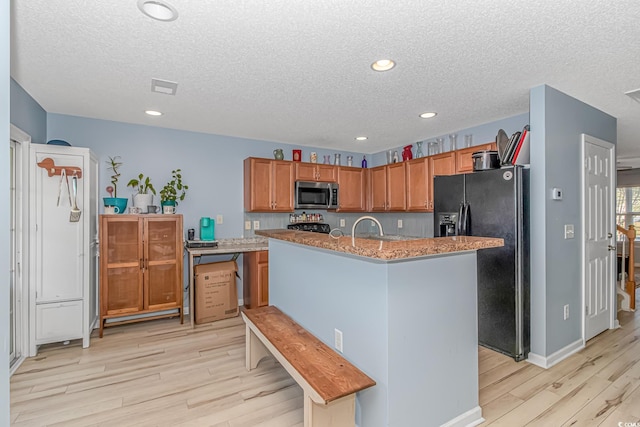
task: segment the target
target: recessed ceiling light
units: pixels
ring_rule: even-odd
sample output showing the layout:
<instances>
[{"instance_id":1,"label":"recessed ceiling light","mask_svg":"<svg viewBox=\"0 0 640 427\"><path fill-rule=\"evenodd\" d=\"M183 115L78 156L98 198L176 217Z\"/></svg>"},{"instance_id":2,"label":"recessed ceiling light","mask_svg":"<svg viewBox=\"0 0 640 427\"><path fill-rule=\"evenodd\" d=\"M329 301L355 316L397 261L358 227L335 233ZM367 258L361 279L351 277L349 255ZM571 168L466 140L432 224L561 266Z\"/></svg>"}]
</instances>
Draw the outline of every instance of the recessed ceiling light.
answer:
<instances>
[{"instance_id":1,"label":"recessed ceiling light","mask_svg":"<svg viewBox=\"0 0 640 427\"><path fill-rule=\"evenodd\" d=\"M359 136L355 138L355 139L359 141L363 141L369 139L365 136Z\"/></svg>"},{"instance_id":2,"label":"recessed ceiling light","mask_svg":"<svg viewBox=\"0 0 640 427\"><path fill-rule=\"evenodd\" d=\"M158 111L152 110L147 110L144 112L148 115L153 116L159 116L163 115L163 113Z\"/></svg>"},{"instance_id":3,"label":"recessed ceiling light","mask_svg":"<svg viewBox=\"0 0 640 427\"><path fill-rule=\"evenodd\" d=\"M163 0L138 0L137 4L140 11L151 18L161 21L167 22L176 20L178 16L177 10L170 4Z\"/></svg>"},{"instance_id":4,"label":"recessed ceiling light","mask_svg":"<svg viewBox=\"0 0 640 427\"><path fill-rule=\"evenodd\" d=\"M393 60L387 59L380 59L382 60L375 61L371 66L372 69L376 71L386 71L390 70L395 67L395 63Z\"/></svg>"},{"instance_id":5,"label":"recessed ceiling light","mask_svg":"<svg viewBox=\"0 0 640 427\"><path fill-rule=\"evenodd\" d=\"M420 114L419 117L424 118L432 118L436 116L438 114L435 112L427 112Z\"/></svg>"}]
</instances>

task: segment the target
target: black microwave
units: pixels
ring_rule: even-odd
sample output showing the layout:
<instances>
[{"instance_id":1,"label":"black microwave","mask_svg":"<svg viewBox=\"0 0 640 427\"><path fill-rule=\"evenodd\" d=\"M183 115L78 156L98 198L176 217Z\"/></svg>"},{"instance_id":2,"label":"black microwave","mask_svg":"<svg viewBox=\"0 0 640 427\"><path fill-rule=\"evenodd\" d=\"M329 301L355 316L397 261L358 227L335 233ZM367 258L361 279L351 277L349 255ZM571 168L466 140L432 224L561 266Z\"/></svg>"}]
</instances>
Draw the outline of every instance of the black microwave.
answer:
<instances>
[{"instance_id":1,"label":"black microwave","mask_svg":"<svg viewBox=\"0 0 640 427\"><path fill-rule=\"evenodd\" d=\"M337 183L322 182L295 181L295 209L337 209L339 204L338 191L339 187Z\"/></svg>"}]
</instances>

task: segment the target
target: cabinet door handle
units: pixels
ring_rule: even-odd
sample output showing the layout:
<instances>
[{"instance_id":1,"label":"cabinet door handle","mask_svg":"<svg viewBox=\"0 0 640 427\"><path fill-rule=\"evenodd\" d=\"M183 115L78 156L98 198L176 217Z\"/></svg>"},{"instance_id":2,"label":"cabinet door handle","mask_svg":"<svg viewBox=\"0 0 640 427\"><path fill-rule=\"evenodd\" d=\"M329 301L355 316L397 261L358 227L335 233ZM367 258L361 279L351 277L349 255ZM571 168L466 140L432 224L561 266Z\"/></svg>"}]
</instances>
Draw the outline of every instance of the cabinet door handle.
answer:
<instances>
[{"instance_id":1,"label":"cabinet door handle","mask_svg":"<svg viewBox=\"0 0 640 427\"><path fill-rule=\"evenodd\" d=\"M140 266L141 267L139 268L144 270L144 259L141 258L139 262Z\"/></svg>"}]
</instances>

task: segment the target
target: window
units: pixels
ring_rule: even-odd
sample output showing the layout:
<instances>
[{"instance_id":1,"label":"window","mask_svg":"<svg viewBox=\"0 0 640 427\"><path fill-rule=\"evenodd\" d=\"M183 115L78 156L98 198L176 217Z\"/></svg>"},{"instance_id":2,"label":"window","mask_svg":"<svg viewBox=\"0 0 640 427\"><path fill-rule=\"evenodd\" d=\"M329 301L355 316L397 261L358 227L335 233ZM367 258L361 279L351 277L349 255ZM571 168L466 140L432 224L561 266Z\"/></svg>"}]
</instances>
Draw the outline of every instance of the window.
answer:
<instances>
[{"instance_id":1,"label":"window","mask_svg":"<svg viewBox=\"0 0 640 427\"><path fill-rule=\"evenodd\" d=\"M616 224L626 229L630 225L634 225L640 235L640 187L620 187L616 189ZM617 238L619 241L624 239L621 233L617 233ZM640 236L636 236L636 241L640 241Z\"/></svg>"}]
</instances>

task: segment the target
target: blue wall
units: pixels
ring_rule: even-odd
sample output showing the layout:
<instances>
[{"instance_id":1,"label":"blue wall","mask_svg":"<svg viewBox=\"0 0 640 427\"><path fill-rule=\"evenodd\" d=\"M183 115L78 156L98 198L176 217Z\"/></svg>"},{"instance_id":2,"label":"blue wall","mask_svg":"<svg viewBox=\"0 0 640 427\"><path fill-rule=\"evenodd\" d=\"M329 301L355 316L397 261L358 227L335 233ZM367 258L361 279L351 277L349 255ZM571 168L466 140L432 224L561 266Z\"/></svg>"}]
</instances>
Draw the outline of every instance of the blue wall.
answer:
<instances>
[{"instance_id":1,"label":"blue wall","mask_svg":"<svg viewBox=\"0 0 640 427\"><path fill-rule=\"evenodd\" d=\"M43 143L47 143L46 132L46 111L17 83L11 78L10 89L11 87L10 118L12 124L31 136L32 142Z\"/></svg>"},{"instance_id":2,"label":"blue wall","mask_svg":"<svg viewBox=\"0 0 640 427\"><path fill-rule=\"evenodd\" d=\"M10 168L9 159L10 117L10 90L9 86L10 76L10 9L9 0L0 0L0 140L2 144L6 144L4 149L0 150L0 200L9 200L9 172ZM9 286L0 286L0 426L9 426L9 421L9 322ZM0 281L4 284L8 283L10 257L9 234L9 220L8 203L3 203L0 212L0 268L5 278Z\"/></svg>"},{"instance_id":3,"label":"blue wall","mask_svg":"<svg viewBox=\"0 0 640 427\"><path fill-rule=\"evenodd\" d=\"M184 215L185 228L198 228L199 217L223 215L223 225L216 224L216 238L239 237L244 233L243 172L243 160L248 157L273 158L273 149L283 147L286 159L291 160L291 150L298 147L286 144L191 132L56 114L49 114L47 122L47 139L64 139L74 146L88 147L99 157L100 177L100 197L107 197L105 189L110 184L106 161L109 156L120 156L123 163L118 188L118 197L130 197L134 191L125 184L140 173L150 176L155 187L158 192L170 178L172 169L181 168L184 182L189 185L187 197L178 207L178 211ZM316 151L320 156L333 153L326 150L305 148L302 157L307 160L309 152ZM341 152L343 165L347 155L352 154L356 159L361 158L361 154ZM159 204L159 193L154 199L154 204Z\"/></svg>"},{"instance_id":4,"label":"blue wall","mask_svg":"<svg viewBox=\"0 0 640 427\"><path fill-rule=\"evenodd\" d=\"M546 357L582 339L582 293L581 266L582 206L580 181L582 162L580 145L582 132L615 144L617 139L617 126L615 118L548 86L544 85L533 88L530 95L531 125L531 236L531 295L531 352ZM565 240L563 230L564 224L575 224L576 238ZM551 200L550 195L553 187L563 188L564 197L562 201ZM563 317L563 307L566 303L570 305L570 312L575 314L565 321Z\"/></svg>"}]
</instances>

